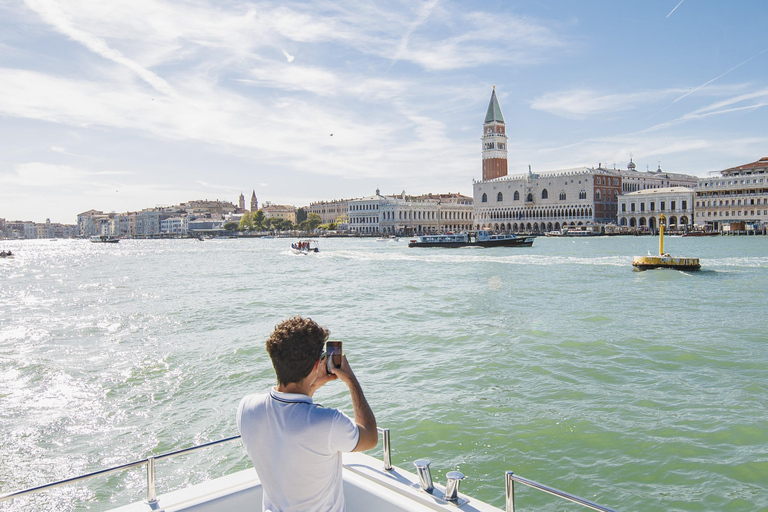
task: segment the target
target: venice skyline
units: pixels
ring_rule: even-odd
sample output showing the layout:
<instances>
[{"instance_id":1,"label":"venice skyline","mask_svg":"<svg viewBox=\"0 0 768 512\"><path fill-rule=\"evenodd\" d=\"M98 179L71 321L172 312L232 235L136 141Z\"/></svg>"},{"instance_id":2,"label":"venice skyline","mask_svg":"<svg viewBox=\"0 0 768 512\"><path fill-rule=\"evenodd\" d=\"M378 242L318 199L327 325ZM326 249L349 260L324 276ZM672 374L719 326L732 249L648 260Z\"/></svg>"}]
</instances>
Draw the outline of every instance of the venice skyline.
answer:
<instances>
[{"instance_id":1,"label":"venice skyline","mask_svg":"<svg viewBox=\"0 0 768 512\"><path fill-rule=\"evenodd\" d=\"M565 1L513 2L479 6L468 2L375 2L361 6L352 2L217 3L177 4L159 0L101 3L31 0L0 5L3 51L0 55L0 200L2 217L67 222L86 209L125 211L204 198L233 201L245 191L279 204L306 205L313 201L367 195L375 189L413 194L452 191L472 195L472 179L480 179L481 126L493 84L507 123L510 174L585 166L626 167L632 154L639 170L658 168L698 176L762 158L768 141L764 109L768 102L768 40L763 36L748 36L748 26L763 26L768 16L758 1L726 5L677 1L618 6L606 1L574 6Z\"/></svg>"}]
</instances>

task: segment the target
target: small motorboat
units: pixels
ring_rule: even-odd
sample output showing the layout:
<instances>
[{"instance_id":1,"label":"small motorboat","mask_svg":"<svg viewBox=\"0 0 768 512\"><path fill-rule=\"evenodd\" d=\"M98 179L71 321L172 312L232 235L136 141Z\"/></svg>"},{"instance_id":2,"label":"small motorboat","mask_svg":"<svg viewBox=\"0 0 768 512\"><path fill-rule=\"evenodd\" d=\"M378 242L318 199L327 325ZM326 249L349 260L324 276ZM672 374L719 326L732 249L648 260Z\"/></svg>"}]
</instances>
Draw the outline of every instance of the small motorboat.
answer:
<instances>
[{"instance_id":1,"label":"small motorboat","mask_svg":"<svg viewBox=\"0 0 768 512\"><path fill-rule=\"evenodd\" d=\"M121 240L113 236L109 235L95 235L90 237L90 242L95 243L117 243Z\"/></svg>"},{"instance_id":2,"label":"small motorboat","mask_svg":"<svg viewBox=\"0 0 768 512\"><path fill-rule=\"evenodd\" d=\"M294 254L302 254L319 253L319 249L316 240L299 240L291 245L291 249Z\"/></svg>"}]
</instances>

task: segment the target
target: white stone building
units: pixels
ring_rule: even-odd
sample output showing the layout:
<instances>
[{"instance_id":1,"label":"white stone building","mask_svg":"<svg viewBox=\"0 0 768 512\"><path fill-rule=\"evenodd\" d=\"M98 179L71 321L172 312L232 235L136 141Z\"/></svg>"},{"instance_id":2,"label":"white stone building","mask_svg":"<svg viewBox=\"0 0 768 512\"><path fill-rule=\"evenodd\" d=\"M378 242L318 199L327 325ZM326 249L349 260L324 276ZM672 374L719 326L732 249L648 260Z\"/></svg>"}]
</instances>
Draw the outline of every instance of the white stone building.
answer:
<instances>
[{"instance_id":1,"label":"white stone building","mask_svg":"<svg viewBox=\"0 0 768 512\"><path fill-rule=\"evenodd\" d=\"M660 214L664 214L666 221L666 228L672 230L687 230L693 227L694 211L694 189L679 186L640 190L619 196L619 226L633 229L639 231L646 231L657 232L659 225Z\"/></svg>"},{"instance_id":2,"label":"white stone building","mask_svg":"<svg viewBox=\"0 0 768 512\"><path fill-rule=\"evenodd\" d=\"M562 229L567 226L576 226L600 223L605 224L616 222L618 197L621 192L621 179L616 172L607 169L582 167L568 170L533 173L510 175L490 180L474 181L475 229L515 232L544 232Z\"/></svg>"},{"instance_id":3,"label":"white stone building","mask_svg":"<svg viewBox=\"0 0 768 512\"><path fill-rule=\"evenodd\" d=\"M339 199L341 200L322 201L312 202L306 209L307 213L314 213L320 216L322 224L335 223L339 222L345 224L348 220L348 215L350 199Z\"/></svg>"},{"instance_id":4,"label":"white stone building","mask_svg":"<svg viewBox=\"0 0 768 512\"><path fill-rule=\"evenodd\" d=\"M731 230L732 225L737 227L733 230L758 230L768 228L768 156L757 161L721 171L714 176L700 180L695 192L695 225L718 231Z\"/></svg>"},{"instance_id":5,"label":"white stone building","mask_svg":"<svg viewBox=\"0 0 768 512\"><path fill-rule=\"evenodd\" d=\"M189 230L189 220L187 216L179 216L177 217L172 217L165 219L160 222L160 232L176 235L186 235Z\"/></svg>"},{"instance_id":6,"label":"white stone building","mask_svg":"<svg viewBox=\"0 0 768 512\"><path fill-rule=\"evenodd\" d=\"M642 190L675 187L685 187L693 189L698 185L698 177L679 173L672 173L664 171L660 167L655 171L637 171L634 163L630 157L630 162L626 170L620 169L616 171L622 179L622 193L628 193Z\"/></svg>"},{"instance_id":7,"label":"white stone building","mask_svg":"<svg viewBox=\"0 0 768 512\"><path fill-rule=\"evenodd\" d=\"M349 201L349 230L355 233L374 234L403 234L407 235L444 232L459 232L471 229L473 220L473 207L472 198L458 194L429 194L418 196L407 196L404 192L395 196L382 196L377 188L375 195Z\"/></svg>"}]
</instances>

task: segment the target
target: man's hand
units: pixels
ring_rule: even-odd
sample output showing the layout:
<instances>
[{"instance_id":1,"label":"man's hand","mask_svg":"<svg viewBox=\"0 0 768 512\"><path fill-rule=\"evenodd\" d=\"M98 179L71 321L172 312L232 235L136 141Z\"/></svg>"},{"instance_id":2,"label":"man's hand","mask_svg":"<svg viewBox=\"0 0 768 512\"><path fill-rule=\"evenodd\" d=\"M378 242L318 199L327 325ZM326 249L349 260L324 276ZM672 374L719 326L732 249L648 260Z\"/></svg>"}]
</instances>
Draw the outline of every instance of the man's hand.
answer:
<instances>
[{"instance_id":1,"label":"man's hand","mask_svg":"<svg viewBox=\"0 0 768 512\"><path fill-rule=\"evenodd\" d=\"M347 360L346 355L342 355L342 359L341 368L331 368L333 375L343 381L349 388L353 406L355 421L358 427L359 435L358 443L354 451L364 451L375 447L378 441L378 433L375 417L370 407L365 398L361 387Z\"/></svg>"}]
</instances>

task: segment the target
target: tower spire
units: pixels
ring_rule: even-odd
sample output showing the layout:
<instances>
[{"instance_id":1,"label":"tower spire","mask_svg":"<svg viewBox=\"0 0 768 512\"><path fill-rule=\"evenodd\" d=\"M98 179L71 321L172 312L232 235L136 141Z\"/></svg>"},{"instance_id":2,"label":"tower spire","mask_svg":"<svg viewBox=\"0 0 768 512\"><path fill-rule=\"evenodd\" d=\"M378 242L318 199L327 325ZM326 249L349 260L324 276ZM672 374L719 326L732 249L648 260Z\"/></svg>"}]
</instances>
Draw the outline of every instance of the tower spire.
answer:
<instances>
[{"instance_id":1,"label":"tower spire","mask_svg":"<svg viewBox=\"0 0 768 512\"><path fill-rule=\"evenodd\" d=\"M507 149L507 137L505 133L505 123L498 100L496 93L495 85L494 84L483 126L483 131L482 142L483 146L482 161L482 170L483 180L488 180L508 175Z\"/></svg>"}]
</instances>

